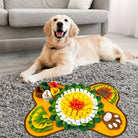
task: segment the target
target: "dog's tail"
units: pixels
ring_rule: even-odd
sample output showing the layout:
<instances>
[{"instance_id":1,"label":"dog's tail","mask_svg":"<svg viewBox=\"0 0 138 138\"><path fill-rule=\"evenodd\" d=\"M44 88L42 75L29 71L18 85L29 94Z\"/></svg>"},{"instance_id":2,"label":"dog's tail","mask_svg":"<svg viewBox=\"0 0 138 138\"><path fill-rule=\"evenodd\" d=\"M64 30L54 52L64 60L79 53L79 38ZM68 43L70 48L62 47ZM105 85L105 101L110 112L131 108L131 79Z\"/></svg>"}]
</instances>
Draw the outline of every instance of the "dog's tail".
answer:
<instances>
[{"instance_id":1,"label":"dog's tail","mask_svg":"<svg viewBox=\"0 0 138 138\"><path fill-rule=\"evenodd\" d=\"M129 52L125 52L125 56L129 58L138 58L138 54L133 54Z\"/></svg>"}]
</instances>

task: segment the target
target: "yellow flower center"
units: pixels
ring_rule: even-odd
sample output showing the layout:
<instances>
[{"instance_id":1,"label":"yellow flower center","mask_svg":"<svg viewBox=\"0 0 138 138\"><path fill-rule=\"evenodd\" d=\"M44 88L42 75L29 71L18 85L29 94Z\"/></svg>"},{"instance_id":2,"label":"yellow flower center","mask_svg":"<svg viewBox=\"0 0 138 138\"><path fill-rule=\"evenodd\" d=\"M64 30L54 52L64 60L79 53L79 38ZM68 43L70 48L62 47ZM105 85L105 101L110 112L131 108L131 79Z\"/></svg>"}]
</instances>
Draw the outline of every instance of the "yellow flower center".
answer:
<instances>
[{"instance_id":1,"label":"yellow flower center","mask_svg":"<svg viewBox=\"0 0 138 138\"><path fill-rule=\"evenodd\" d=\"M84 118L88 117L91 112L92 112L93 108L93 102L91 98L86 94L79 92L73 92L71 93L65 94L63 98L61 98L61 103L60 107L62 111L63 115L64 113L66 117L70 117L72 119L79 120L80 118Z\"/></svg>"}]
</instances>

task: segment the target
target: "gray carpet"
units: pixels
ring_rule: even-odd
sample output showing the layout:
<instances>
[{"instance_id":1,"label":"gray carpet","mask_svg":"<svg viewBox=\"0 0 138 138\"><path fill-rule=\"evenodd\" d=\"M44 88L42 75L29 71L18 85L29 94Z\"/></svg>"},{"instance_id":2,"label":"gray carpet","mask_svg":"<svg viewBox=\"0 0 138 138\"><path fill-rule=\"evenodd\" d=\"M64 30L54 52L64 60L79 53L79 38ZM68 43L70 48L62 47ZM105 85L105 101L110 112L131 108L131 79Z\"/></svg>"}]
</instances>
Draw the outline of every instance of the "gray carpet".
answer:
<instances>
[{"instance_id":1,"label":"gray carpet","mask_svg":"<svg viewBox=\"0 0 138 138\"><path fill-rule=\"evenodd\" d=\"M101 62L103 63L91 65L79 67L78 69L74 70L73 74L65 76L58 77L51 80L63 84L71 84L74 82L78 83L82 82L86 85L88 85L100 82L110 83L112 85L116 87L119 92L120 96L120 100L117 106L124 112L126 116L128 121L126 130L119 138L137 138L138 136L138 79L138 66L129 63L125 66L121 66L119 63L115 62ZM32 101L32 94L33 90L40 82L34 84L30 84L22 83L18 73L14 75L9 75L0 79L0 138L4 137L9 138L22 138L22 137L26 138L30 137L24 128L24 120L26 115L34 106L34 101ZM82 132L78 130L76 131L71 130L67 131L63 131L53 134L47 137L62 138L75 138L73 137L82 138L99 138L106 137L93 131Z\"/></svg>"}]
</instances>

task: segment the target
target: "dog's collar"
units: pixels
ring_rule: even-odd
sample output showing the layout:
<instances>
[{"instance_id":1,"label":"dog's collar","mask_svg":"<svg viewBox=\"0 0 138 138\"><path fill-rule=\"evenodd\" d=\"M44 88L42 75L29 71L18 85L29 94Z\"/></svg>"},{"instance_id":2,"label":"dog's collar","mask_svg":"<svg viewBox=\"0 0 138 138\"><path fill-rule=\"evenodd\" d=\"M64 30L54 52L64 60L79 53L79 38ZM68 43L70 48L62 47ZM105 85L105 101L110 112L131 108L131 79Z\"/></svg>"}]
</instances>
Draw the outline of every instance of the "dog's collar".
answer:
<instances>
[{"instance_id":1,"label":"dog's collar","mask_svg":"<svg viewBox=\"0 0 138 138\"><path fill-rule=\"evenodd\" d=\"M59 50L65 48L67 46L62 47L58 48L60 47L51 47L48 49L53 50Z\"/></svg>"},{"instance_id":2,"label":"dog's collar","mask_svg":"<svg viewBox=\"0 0 138 138\"><path fill-rule=\"evenodd\" d=\"M58 50L62 48L52 47L49 49L54 50Z\"/></svg>"}]
</instances>

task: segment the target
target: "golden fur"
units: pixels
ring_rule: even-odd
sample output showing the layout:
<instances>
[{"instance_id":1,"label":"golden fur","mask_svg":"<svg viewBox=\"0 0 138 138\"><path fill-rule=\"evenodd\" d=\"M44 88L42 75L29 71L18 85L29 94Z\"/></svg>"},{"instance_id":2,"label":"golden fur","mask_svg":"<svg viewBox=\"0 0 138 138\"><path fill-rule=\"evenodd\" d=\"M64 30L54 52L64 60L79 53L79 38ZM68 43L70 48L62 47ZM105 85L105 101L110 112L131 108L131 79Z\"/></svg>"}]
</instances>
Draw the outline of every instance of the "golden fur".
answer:
<instances>
[{"instance_id":1,"label":"golden fur","mask_svg":"<svg viewBox=\"0 0 138 138\"><path fill-rule=\"evenodd\" d=\"M104 37L98 36L91 36L83 38L75 38L75 37L79 32L79 30L76 24L68 17L64 15L59 15L52 17L46 24L44 28L44 33L46 34L47 38L46 44L44 46L40 56L39 56L31 67L27 70L23 72L22 72L20 76L24 79L25 82L35 82L44 79L48 79L62 75L72 73L73 69L78 66L83 65L91 64L95 63L99 63L100 60L109 61L113 61L118 58L120 59L120 64L124 65L126 63L125 56L125 55L121 48L116 45L113 43L108 39ZM67 31L66 35L61 39L56 38L53 32L56 28L56 23L53 21L56 17L57 21L63 22L63 26ZM50 69L46 69L40 72L41 73L35 73L40 70L41 70L43 66L47 66L51 67ZM68 22L63 21L68 18Z\"/></svg>"}]
</instances>

